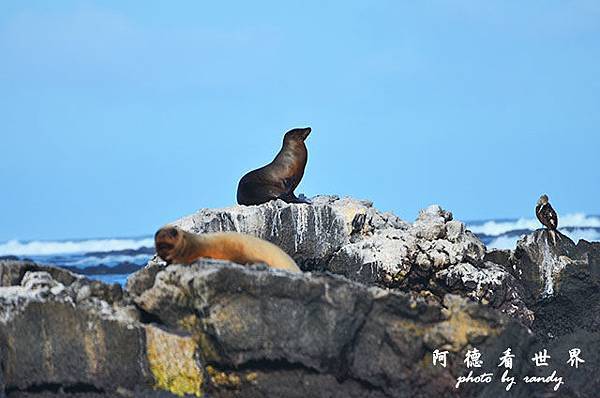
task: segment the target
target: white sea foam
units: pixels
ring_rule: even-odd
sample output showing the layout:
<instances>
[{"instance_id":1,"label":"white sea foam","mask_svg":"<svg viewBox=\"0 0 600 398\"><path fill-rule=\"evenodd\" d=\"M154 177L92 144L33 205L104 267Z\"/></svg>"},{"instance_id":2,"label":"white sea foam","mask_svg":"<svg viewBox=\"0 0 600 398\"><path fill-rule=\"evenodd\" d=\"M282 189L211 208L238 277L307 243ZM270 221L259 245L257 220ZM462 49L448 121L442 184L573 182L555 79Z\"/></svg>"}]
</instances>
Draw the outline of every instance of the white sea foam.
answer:
<instances>
[{"instance_id":1,"label":"white sea foam","mask_svg":"<svg viewBox=\"0 0 600 398\"><path fill-rule=\"evenodd\" d=\"M600 232L594 229L579 228L570 231L562 229L558 229L561 233L567 236L576 243L581 239L584 239L588 241L600 241ZM491 241L487 246L488 248L503 249L515 249L517 241L522 237L520 236L499 236Z\"/></svg>"},{"instance_id":2,"label":"white sea foam","mask_svg":"<svg viewBox=\"0 0 600 398\"><path fill-rule=\"evenodd\" d=\"M534 230L542 227L538 220L533 218L522 218L512 221L490 221L480 224L470 224L468 227L471 231L477 234L485 234L491 236L498 236L510 231L522 229ZM572 214L559 215L559 225L562 227L600 227L600 217L594 216L587 216L582 213L574 213Z\"/></svg>"},{"instance_id":3,"label":"white sea foam","mask_svg":"<svg viewBox=\"0 0 600 398\"><path fill-rule=\"evenodd\" d=\"M90 256L85 256L81 258L78 258L72 261L65 262L67 265L82 268L103 264L107 266L114 266L126 262L138 264L145 264L151 256L151 255L146 254L131 255L133 256L125 255L109 255L104 257Z\"/></svg>"},{"instance_id":4,"label":"white sea foam","mask_svg":"<svg viewBox=\"0 0 600 398\"><path fill-rule=\"evenodd\" d=\"M589 241L600 241L600 231L593 229L577 228L579 229L574 229L570 231L560 230L563 234L567 236L572 240L577 243L581 239Z\"/></svg>"},{"instance_id":5,"label":"white sea foam","mask_svg":"<svg viewBox=\"0 0 600 398\"><path fill-rule=\"evenodd\" d=\"M516 246L517 241L520 239L520 236L501 236L497 238L496 238L487 245L488 248L501 249L514 249Z\"/></svg>"},{"instance_id":6,"label":"white sea foam","mask_svg":"<svg viewBox=\"0 0 600 398\"><path fill-rule=\"evenodd\" d=\"M105 252L110 251L132 249L136 250L142 247L153 247L154 243L152 238L144 238L140 239L96 239L76 241L36 241L22 242L15 240L11 240L0 244L0 255L32 256L41 255L47 255L68 254L94 252Z\"/></svg>"}]
</instances>

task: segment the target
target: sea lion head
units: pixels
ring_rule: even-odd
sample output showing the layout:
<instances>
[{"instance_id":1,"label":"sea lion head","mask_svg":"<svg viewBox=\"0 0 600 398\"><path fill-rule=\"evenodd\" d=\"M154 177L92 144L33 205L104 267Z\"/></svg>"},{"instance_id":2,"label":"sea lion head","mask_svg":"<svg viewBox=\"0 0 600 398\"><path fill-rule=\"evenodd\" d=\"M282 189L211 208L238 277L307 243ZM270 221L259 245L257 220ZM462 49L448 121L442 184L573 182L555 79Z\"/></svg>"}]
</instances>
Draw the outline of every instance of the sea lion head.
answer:
<instances>
[{"instance_id":1,"label":"sea lion head","mask_svg":"<svg viewBox=\"0 0 600 398\"><path fill-rule=\"evenodd\" d=\"M544 195L541 195L537 203L538 206L543 205L544 205L548 204L549 200L548 196L546 194L542 194Z\"/></svg>"},{"instance_id":2,"label":"sea lion head","mask_svg":"<svg viewBox=\"0 0 600 398\"><path fill-rule=\"evenodd\" d=\"M182 244L185 235L178 228L171 226L167 226L158 230L155 235L155 247L157 255L162 259L169 264L174 260L175 255Z\"/></svg>"},{"instance_id":3,"label":"sea lion head","mask_svg":"<svg viewBox=\"0 0 600 398\"><path fill-rule=\"evenodd\" d=\"M299 142L304 142L305 140L311 132L311 128L309 127L305 127L307 128L299 128L293 129L287 132L284 137L284 143Z\"/></svg>"}]
</instances>

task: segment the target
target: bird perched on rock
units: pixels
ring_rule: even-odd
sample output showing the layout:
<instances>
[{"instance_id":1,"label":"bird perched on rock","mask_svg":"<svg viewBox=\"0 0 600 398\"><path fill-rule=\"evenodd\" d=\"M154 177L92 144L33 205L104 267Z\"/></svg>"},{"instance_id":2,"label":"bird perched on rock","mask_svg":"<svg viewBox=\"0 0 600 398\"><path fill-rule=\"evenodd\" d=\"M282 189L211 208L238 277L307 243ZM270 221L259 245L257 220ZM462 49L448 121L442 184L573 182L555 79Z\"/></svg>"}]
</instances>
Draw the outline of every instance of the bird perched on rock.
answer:
<instances>
[{"instance_id":1,"label":"bird perched on rock","mask_svg":"<svg viewBox=\"0 0 600 398\"><path fill-rule=\"evenodd\" d=\"M540 196L535 209L536 215L539 221L546 227L553 238L554 244L556 244L556 231L558 227L558 217L556 212L553 208L549 202L548 196L544 194L545 195Z\"/></svg>"}]
</instances>

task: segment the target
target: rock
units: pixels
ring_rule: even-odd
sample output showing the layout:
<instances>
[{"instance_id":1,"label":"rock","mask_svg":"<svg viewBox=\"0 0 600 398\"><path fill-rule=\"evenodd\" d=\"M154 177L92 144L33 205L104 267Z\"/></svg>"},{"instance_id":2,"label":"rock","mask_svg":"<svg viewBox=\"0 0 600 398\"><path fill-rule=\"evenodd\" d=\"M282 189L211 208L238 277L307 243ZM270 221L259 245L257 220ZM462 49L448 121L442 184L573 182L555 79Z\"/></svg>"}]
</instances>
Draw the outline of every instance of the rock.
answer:
<instances>
[{"instance_id":1,"label":"rock","mask_svg":"<svg viewBox=\"0 0 600 398\"><path fill-rule=\"evenodd\" d=\"M392 287L403 287L412 282L411 272L419 279L428 279L437 271L460 263L481 264L486 250L484 244L460 222L452 220L452 214L435 204L421 211L415 223L411 225L388 213L382 213L373 208L371 202L328 196L314 197L311 205L288 204L282 201L275 201L259 206L238 206L222 209L205 209L195 214L178 220L173 223L185 230L197 233L232 230L249 234L268 240L278 245L294 258L303 270L325 270L341 274L355 281Z\"/></svg>"},{"instance_id":2,"label":"rock","mask_svg":"<svg viewBox=\"0 0 600 398\"><path fill-rule=\"evenodd\" d=\"M534 315L534 321L531 326L540 345L553 348L554 356L566 361L569 357L568 351L574 348L579 348L587 365L576 370L568 367L565 371L569 380L565 389L560 396L596 397L600 385L597 381L597 373L600 368L600 358L597 353L597 347L600 341L600 243L591 243L582 240L576 244L564 235L557 233L556 243L546 230L539 230L524 237L517 243L517 247L510 258L506 268L510 270L522 286L521 296Z\"/></svg>"},{"instance_id":3,"label":"rock","mask_svg":"<svg viewBox=\"0 0 600 398\"><path fill-rule=\"evenodd\" d=\"M176 222L183 228L197 232L235 229L276 242L295 257L306 272L300 274L270 269L263 265L242 266L222 261L201 260L189 266L166 265L156 258L129 278L125 288L90 280L62 269L26 262L0 261L0 396L145 397L197 396L224 397L430 397L561 396L596 397L600 384L597 374L600 367L600 244L581 241L577 245L561 234L555 242L542 230L522 238L515 251L490 251L449 212L435 205L423 210L412 225L393 215L376 211L371 202L318 196L311 205L273 202L264 205L203 211ZM499 380L503 371L497 361L508 347L515 356L513 376L547 376L553 368L567 382L556 393L549 387L519 382L508 394ZM457 378L467 374L463 361L468 350L479 349L485 364L475 374L493 373L493 383L464 385L456 389ZM530 358L544 348L552 356L550 368L535 367ZM567 365L569 349L580 348L585 364L576 370ZM448 368L432 365L434 350L448 350Z\"/></svg>"},{"instance_id":4,"label":"rock","mask_svg":"<svg viewBox=\"0 0 600 398\"><path fill-rule=\"evenodd\" d=\"M445 285L449 287L452 292L475 299L483 304L492 306L513 317L530 327L535 317L524 301L524 288L517 279L508 272L505 267L491 262L485 262L482 266L476 267L468 263L462 263L443 270L436 274L437 278L444 281Z\"/></svg>"},{"instance_id":5,"label":"rock","mask_svg":"<svg viewBox=\"0 0 600 398\"><path fill-rule=\"evenodd\" d=\"M135 278L129 277L127 280L126 287L127 291L134 295L138 295L142 294L145 290L149 289L154 283L155 278L157 273L165 266L165 263L157 257L152 258L147 265L144 269L143 267L143 272L139 272L131 275L137 276Z\"/></svg>"},{"instance_id":6,"label":"rock","mask_svg":"<svg viewBox=\"0 0 600 398\"><path fill-rule=\"evenodd\" d=\"M566 236L557 232L556 245L546 229L524 236L519 242L508 267L518 278L523 287L522 295L528 306L537 314L533 327L539 334L541 338L550 340L580 330L596 333L600 328L600 256L600 243L590 243L582 240L577 245Z\"/></svg>"},{"instance_id":7,"label":"rock","mask_svg":"<svg viewBox=\"0 0 600 398\"><path fill-rule=\"evenodd\" d=\"M57 281L65 285L69 285L81 277L66 270L61 268L48 266L41 266L35 263L28 261L12 261L0 260L0 287L18 285L22 281L25 274L30 271L43 271L48 273Z\"/></svg>"},{"instance_id":8,"label":"rock","mask_svg":"<svg viewBox=\"0 0 600 398\"><path fill-rule=\"evenodd\" d=\"M198 367L193 375L195 360L185 356L195 352L195 340L139 322L139 310L123 301L121 289L95 281L77 277L67 271L24 262L0 262L2 287L0 287L0 396L25 397L26 396L122 396L122 397L177 396L171 393L202 391L198 387L204 379ZM184 376L190 385L180 382L180 379L171 379L170 375ZM168 380L179 380L177 386L170 385ZM154 389L162 389L164 393L157 394Z\"/></svg>"},{"instance_id":9,"label":"rock","mask_svg":"<svg viewBox=\"0 0 600 398\"><path fill-rule=\"evenodd\" d=\"M363 239L356 242L347 244L339 249L332 257L326 267L329 271L346 276L350 279L371 284L382 283L388 285L398 284L407 276L414 262L416 240L413 236L396 229L387 229L389 230L378 231L375 236Z\"/></svg>"},{"instance_id":10,"label":"rock","mask_svg":"<svg viewBox=\"0 0 600 398\"><path fill-rule=\"evenodd\" d=\"M445 234L448 240L452 242L456 242L465 232L465 224L459 221L455 220L450 220L452 221L447 222L445 226L446 230Z\"/></svg>"},{"instance_id":11,"label":"rock","mask_svg":"<svg viewBox=\"0 0 600 398\"><path fill-rule=\"evenodd\" d=\"M132 273L144 267L143 266L125 261L118 264L114 266L108 266L104 264L101 264L84 268L73 266L66 266L62 268L66 269L76 274L89 275L116 275L120 274L124 275Z\"/></svg>"},{"instance_id":12,"label":"rock","mask_svg":"<svg viewBox=\"0 0 600 398\"><path fill-rule=\"evenodd\" d=\"M205 209L172 223L184 229L196 233L233 230L254 235L277 244L293 257L303 270L327 271L339 274L358 282L408 291L425 291L436 295L440 301L446 293L459 294L493 306L518 318L528 326L534 320L520 295L521 287L506 267L485 259L486 253L484 244L449 212L434 204L421 211L413 224L406 223L394 215L377 211L370 202L330 196L313 197L312 204L288 204L282 201L275 201L259 206L237 206L221 209ZM149 264L155 272L165 265L156 257ZM147 290L147 282L137 278L134 282ZM140 293L139 287L128 284L128 290Z\"/></svg>"},{"instance_id":13,"label":"rock","mask_svg":"<svg viewBox=\"0 0 600 398\"><path fill-rule=\"evenodd\" d=\"M525 236L518 241L514 256L515 256L515 263L518 264L517 271L521 273L522 279L527 285L527 290L532 298L538 299L554 295L556 286L565 267L577 260L576 245L566 236L556 232L557 240L556 244L553 243L553 239L547 230L543 229Z\"/></svg>"},{"instance_id":14,"label":"rock","mask_svg":"<svg viewBox=\"0 0 600 398\"><path fill-rule=\"evenodd\" d=\"M417 219L413 226L416 237L425 239L431 241L437 239L444 239L446 232L446 222L452 220L452 214L448 212L443 211L439 205L432 205L426 209L421 210Z\"/></svg>"},{"instance_id":15,"label":"rock","mask_svg":"<svg viewBox=\"0 0 600 398\"><path fill-rule=\"evenodd\" d=\"M224 262L203 260L190 266L171 265L158 272L151 288L132 298L139 307L170 329L198 336L201 362L211 364L208 368L211 397L253 396L259 392L265 396L317 396L328 391L333 397L354 396L458 396L454 384L459 367L444 369L430 366L433 348L446 349L457 355L463 355L466 349L476 345L486 352L501 352L505 341L518 336L524 343L532 337L526 328L498 313L457 296L445 295L444 304L412 294L365 286L334 275L294 274L262 267L244 267ZM142 270L131 278L147 278Z\"/></svg>"},{"instance_id":16,"label":"rock","mask_svg":"<svg viewBox=\"0 0 600 398\"><path fill-rule=\"evenodd\" d=\"M512 255L513 257L513 251L504 249L491 249L486 252L484 256L484 262L491 262L496 264L500 264L510 266L511 260Z\"/></svg>"},{"instance_id":17,"label":"rock","mask_svg":"<svg viewBox=\"0 0 600 398\"><path fill-rule=\"evenodd\" d=\"M372 234L376 230L388 227L401 228L407 226L399 218L391 214L378 212L372 207L372 203L348 198L342 199L329 196L321 196L312 199L312 204L288 204L280 200L271 202L258 206L237 206L221 209L205 209L194 214L171 223L187 231L198 233L208 232L235 231L256 236L274 243L290 254L305 270L316 269L325 269L330 258L343 246L351 243L355 235L366 236Z\"/></svg>"},{"instance_id":18,"label":"rock","mask_svg":"<svg viewBox=\"0 0 600 398\"><path fill-rule=\"evenodd\" d=\"M600 258L592 245L586 248L586 255L565 237L559 235L557 247L548 246L548 238L542 230L526 237L514 251L487 251L481 241L465 228L464 224L452 218L452 214L435 205L421 211L415 223L409 224L377 212L369 203L347 199L341 200L331 197L323 197L316 201L316 206L305 206L299 211L296 206L281 203L247 209L233 208L218 210L202 210L202 219L237 220L235 224L202 222L203 227L197 230L209 231L217 224L221 229L234 225L236 230L257 234L282 246L300 263L304 270L324 270L337 273L355 281L433 296L440 302L449 293L467 297L505 313L533 329L542 341L549 335L556 336L578 328L575 323L586 325L584 331L590 331L598 323L596 315L588 315L583 320L580 314L589 313L582 305L595 310L595 281L600 272L589 266ZM302 219L315 220L329 219L325 215L332 215L330 224L320 222L318 227L299 228L301 238L291 235L281 225L305 225ZM327 250L310 252L310 246L297 249L299 241L320 242ZM292 219L286 218L282 224L268 222L278 218L274 214L289 214ZM183 219L181 227L199 218L199 214ZM557 288L566 294L567 299L557 292ZM240 218L237 212L242 212L246 215ZM557 313L560 317L564 322L557 321Z\"/></svg>"}]
</instances>

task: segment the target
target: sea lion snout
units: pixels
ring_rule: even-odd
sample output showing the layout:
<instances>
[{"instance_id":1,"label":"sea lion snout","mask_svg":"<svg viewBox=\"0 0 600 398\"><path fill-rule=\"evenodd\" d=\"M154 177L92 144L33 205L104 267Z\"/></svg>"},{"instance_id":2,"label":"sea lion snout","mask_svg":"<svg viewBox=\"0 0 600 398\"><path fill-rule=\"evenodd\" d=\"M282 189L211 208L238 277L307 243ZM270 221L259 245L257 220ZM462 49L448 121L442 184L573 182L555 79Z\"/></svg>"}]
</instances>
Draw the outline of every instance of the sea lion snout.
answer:
<instances>
[{"instance_id":1,"label":"sea lion snout","mask_svg":"<svg viewBox=\"0 0 600 398\"><path fill-rule=\"evenodd\" d=\"M298 128L291 130L286 133L284 138L284 142L304 141L308 136L311 132L313 130L309 127L305 127L307 128Z\"/></svg>"},{"instance_id":2,"label":"sea lion snout","mask_svg":"<svg viewBox=\"0 0 600 398\"><path fill-rule=\"evenodd\" d=\"M310 127L308 127L304 129L303 139L305 140L308 137L312 130Z\"/></svg>"},{"instance_id":3,"label":"sea lion snout","mask_svg":"<svg viewBox=\"0 0 600 398\"><path fill-rule=\"evenodd\" d=\"M181 235L177 228L173 227L165 227L158 230L155 235L155 249L158 256L168 263L170 263L172 259L172 255L176 245Z\"/></svg>"}]
</instances>

